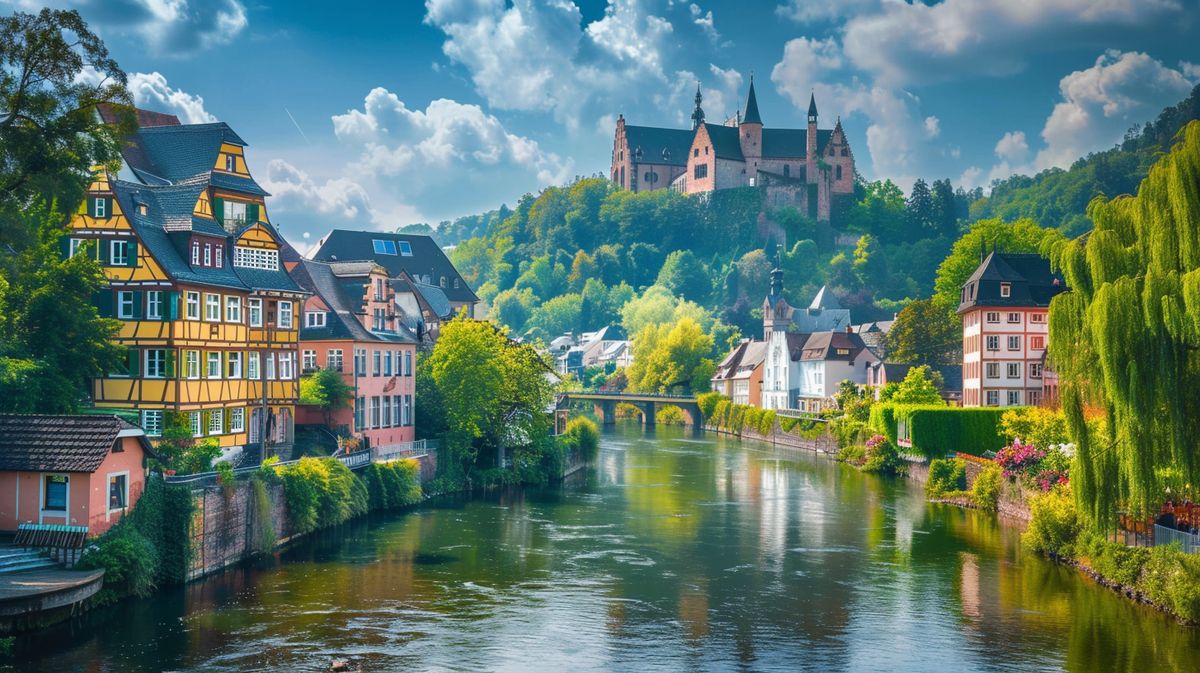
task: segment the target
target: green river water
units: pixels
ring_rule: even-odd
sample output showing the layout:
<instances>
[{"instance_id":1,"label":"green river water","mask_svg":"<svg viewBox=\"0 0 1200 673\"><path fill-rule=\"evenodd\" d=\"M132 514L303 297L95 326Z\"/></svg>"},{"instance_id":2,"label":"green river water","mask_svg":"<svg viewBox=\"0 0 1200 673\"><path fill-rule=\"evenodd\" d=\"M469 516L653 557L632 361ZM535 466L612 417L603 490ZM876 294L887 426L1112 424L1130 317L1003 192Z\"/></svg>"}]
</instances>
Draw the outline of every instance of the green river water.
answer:
<instances>
[{"instance_id":1,"label":"green river water","mask_svg":"<svg viewBox=\"0 0 1200 673\"><path fill-rule=\"evenodd\" d=\"M662 427L648 435L635 425L604 433L598 465L561 486L467 498L440 498L410 512L372 518L315 537L262 564L234 569L197 583L100 611L21 642L7 670L69 672L184 671L325 671L333 659L347 659L365 671L594 671L1130 671L1200 671L1200 633L1098 586L1077 572L1021 553L1018 531L989 515L926 502L919 487L907 480L869 477L822 457Z\"/></svg>"}]
</instances>

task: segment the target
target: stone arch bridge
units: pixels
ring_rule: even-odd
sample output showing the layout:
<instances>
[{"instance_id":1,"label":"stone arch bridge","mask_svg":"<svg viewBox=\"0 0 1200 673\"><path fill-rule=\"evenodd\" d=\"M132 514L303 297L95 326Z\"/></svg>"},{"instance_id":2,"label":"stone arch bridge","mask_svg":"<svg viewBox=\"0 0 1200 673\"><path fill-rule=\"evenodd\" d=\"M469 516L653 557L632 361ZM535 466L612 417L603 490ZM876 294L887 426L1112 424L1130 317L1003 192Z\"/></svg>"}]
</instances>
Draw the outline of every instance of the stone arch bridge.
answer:
<instances>
[{"instance_id":1,"label":"stone arch bridge","mask_svg":"<svg viewBox=\"0 0 1200 673\"><path fill-rule=\"evenodd\" d=\"M596 415L603 425L611 425L616 422L616 405L623 403L631 405L639 409L642 415L644 425L648 428L656 425L657 410L663 406L675 406L681 409L689 425L697 430L703 428L703 415L694 396L644 393L586 392L568 392L559 394L559 408L565 408L573 402L593 402Z\"/></svg>"}]
</instances>

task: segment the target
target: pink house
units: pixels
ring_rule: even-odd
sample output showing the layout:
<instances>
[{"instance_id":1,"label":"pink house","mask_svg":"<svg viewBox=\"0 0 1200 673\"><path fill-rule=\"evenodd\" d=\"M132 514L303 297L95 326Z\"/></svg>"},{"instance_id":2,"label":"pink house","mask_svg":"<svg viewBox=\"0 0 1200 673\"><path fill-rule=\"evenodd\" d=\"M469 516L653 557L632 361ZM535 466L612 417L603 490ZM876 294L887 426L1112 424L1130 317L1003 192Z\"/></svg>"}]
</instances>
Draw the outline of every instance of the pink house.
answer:
<instances>
[{"instance_id":1,"label":"pink house","mask_svg":"<svg viewBox=\"0 0 1200 673\"><path fill-rule=\"evenodd\" d=\"M89 535L98 535L111 527L132 507L143 492L147 476L147 458L154 455L143 430L111 415L81 415L69 416L0 414L0 531L15 531L20 523L88 526Z\"/></svg>"},{"instance_id":2,"label":"pink house","mask_svg":"<svg viewBox=\"0 0 1200 673\"><path fill-rule=\"evenodd\" d=\"M356 391L354 408L336 410L328 420L320 407L297 406L297 424L329 425L331 430L365 439L370 447L385 448L413 441L415 430L415 363L418 338L406 325L397 308L397 290L383 267L371 261L323 262L300 259L289 269L296 282L314 294L305 303L300 335L302 374L310 375L321 369L334 369Z\"/></svg>"}]
</instances>

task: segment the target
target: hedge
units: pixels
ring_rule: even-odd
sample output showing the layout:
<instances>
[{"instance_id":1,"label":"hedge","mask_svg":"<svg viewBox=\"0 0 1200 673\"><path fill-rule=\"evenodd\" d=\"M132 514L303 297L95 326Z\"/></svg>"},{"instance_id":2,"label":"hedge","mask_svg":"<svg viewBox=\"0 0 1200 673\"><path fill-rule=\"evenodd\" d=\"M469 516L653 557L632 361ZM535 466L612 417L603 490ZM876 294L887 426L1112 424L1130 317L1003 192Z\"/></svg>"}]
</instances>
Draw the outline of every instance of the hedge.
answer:
<instances>
[{"instance_id":1,"label":"hedge","mask_svg":"<svg viewBox=\"0 0 1200 673\"><path fill-rule=\"evenodd\" d=\"M955 451L973 455L980 455L1000 449L1006 442L1000 422L1004 413L1015 408L978 407L971 408L925 405L905 405L884 403L877 405L872 409L869 422L872 428L886 436L890 441L898 442L898 426L901 421L906 422L913 452L931 458L942 457Z\"/></svg>"},{"instance_id":2,"label":"hedge","mask_svg":"<svg viewBox=\"0 0 1200 673\"><path fill-rule=\"evenodd\" d=\"M777 420L788 422L789 418L777 419L776 411L772 409L762 409L751 405L735 404L728 398L715 392L698 394L697 402L704 417L704 425L717 428L739 435L744 432L751 432L766 436L774 432Z\"/></svg>"}]
</instances>

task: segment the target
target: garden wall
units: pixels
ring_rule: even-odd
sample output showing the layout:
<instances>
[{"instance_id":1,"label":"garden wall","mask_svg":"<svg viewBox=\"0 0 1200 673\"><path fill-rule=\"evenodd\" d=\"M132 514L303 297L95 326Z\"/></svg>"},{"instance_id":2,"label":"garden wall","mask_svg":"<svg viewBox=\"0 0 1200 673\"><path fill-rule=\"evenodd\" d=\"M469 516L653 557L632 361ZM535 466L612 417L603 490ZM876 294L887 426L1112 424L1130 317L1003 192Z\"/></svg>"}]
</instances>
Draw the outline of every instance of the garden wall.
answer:
<instances>
[{"instance_id":1,"label":"garden wall","mask_svg":"<svg viewBox=\"0 0 1200 673\"><path fill-rule=\"evenodd\" d=\"M828 432L811 439L783 431L777 422L771 434L767 435L748 430L737 433L713 426L705 426L705 430L715 433L760 441L774 445L789 448L817 452L832 455L837 453L836 441Z\"/></svg>"}]
</instances>

